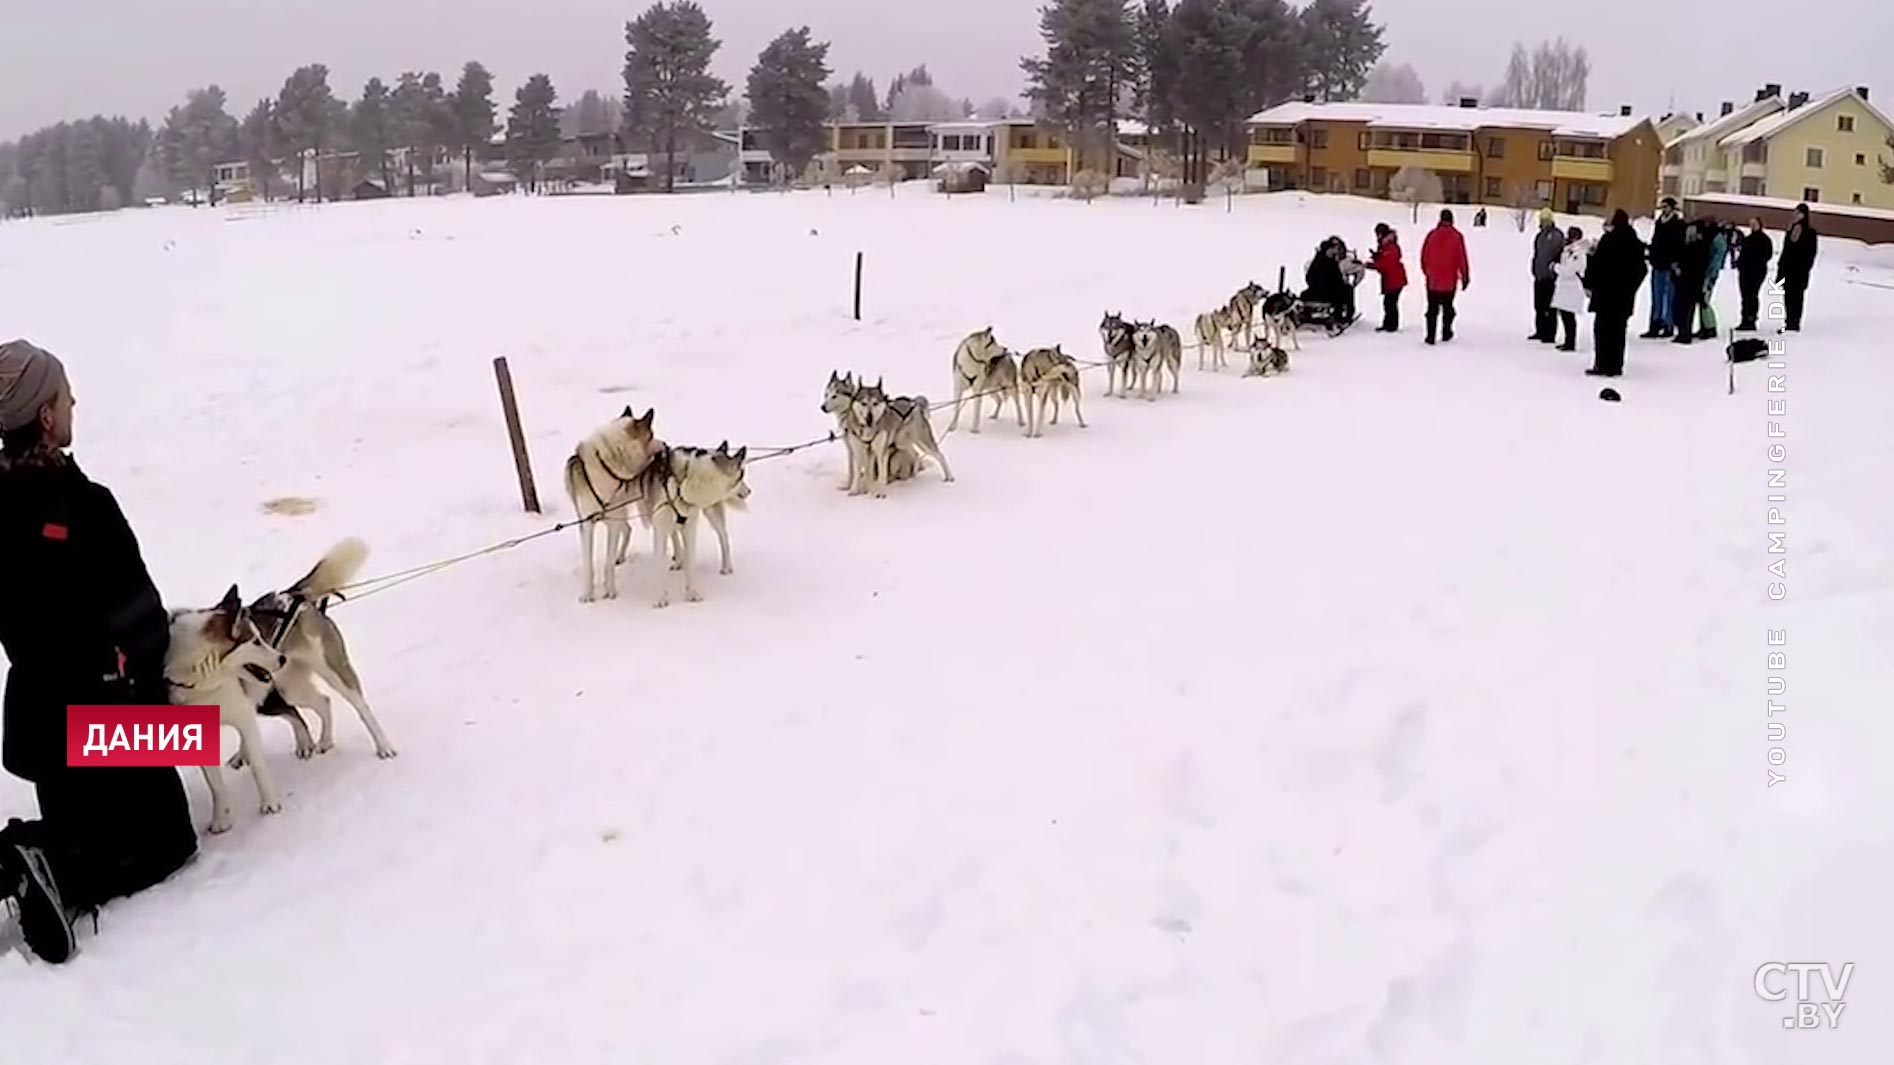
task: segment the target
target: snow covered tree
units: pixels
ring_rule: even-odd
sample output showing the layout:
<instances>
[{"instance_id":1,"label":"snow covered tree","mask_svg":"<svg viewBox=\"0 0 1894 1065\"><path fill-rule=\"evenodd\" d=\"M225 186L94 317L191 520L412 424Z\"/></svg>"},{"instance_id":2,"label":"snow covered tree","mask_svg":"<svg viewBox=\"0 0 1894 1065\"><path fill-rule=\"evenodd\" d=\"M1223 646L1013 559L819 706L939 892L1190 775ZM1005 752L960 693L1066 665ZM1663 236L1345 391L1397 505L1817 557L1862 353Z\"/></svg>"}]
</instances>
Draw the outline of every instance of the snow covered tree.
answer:
<instances>
[{"instance_id":1,"label":"snow covered tree","mask_svg":"<svg viewBox=\"0 0 1894 1065\"><path fill-rule=\"evenodd\" d=\"M895 122L926 122L958 120L965 117L959 104L938 88L930 84L922 84L909 80L891 97L886 119Z\"/></svg>"},{"instance_id":2,"label":"snow covered tree","mask_svg":"<svg viewBox=\"0 0 1894 1065\"><path fill-rule=\"evenodd\" d=\"M1367 102L1403 104L1423 104L1428 101L1424 83L1410 64L1395 65L1383 60L1374 66L1363 85L1359 99Z\"/></svg>"},{"instance_id":3,"label":"snow covered tree","mask_svg":"<svg viewBox=\"0 0 1894 1065\"><path fill-rule=\"evenodd\" d=\"M827 120L833 122L849 121L849 103L847 86L837 83L825 87L828 95Z\"/></svg>"},{"instance_id":4,"label":"snow covered tree","mask_svg":"<svg viewBox=\"0 0 1894 1065\"><path fill-rule=\"evenodd\" d=\"M1510 56L1505 76L1486 101L1491 106L1560 110L1584 110L1590 66L1586 50L1583 46L1573 47L1562 37L1553 42L1541 41L1530 54L1523 44L1516 43Z\"/></svg>"},{"instance_id":5,"label":"snow covered tree","mask_svg":"<svg viewBox=\"0 0 1894 1065\"><path fill-rule=\"evenodd\" d=\"M1389 192L1391 199L1411 205L1413 221L1417 224L1419 208L1422 203L1442 202L1444 195L1442 183L1437 173L1417 166L1410 165L1401 168L1390 178Z\"/></svg>"},{"instance_id":6,"label":"snow covered tree","mask_svg":"<svg viewBox=\"0 0 1894 1065\"><path fill-rule=\"evenodd\" d=\"M394 144L404 148L407 195L414 196L417 162L425 183L432 185L434 160L438 150L453 140L457 123L455 112L449 102L442 78L437 72L409 72L402 73L390 97L390 124Z\"/></svg>"},{"instance_id":7,"label":"snow covered tree","mask_svg":"<svg viewBox=\"0 0 1894 1065\"><path fill-rule=\"evenodd\" d=\"M708 72L711 60L721 44L711 35L711 22L700 6L690 0L657 3L626 26L625 107L626 128L665 155L665 190L674 191L677 152L683 137L708 132L728 92L728 85Z\"/></svg>"},{"instance_id":8,"label":"snow covered tree","mask_svg":"<svg viewBox=\"0 0 1894 1065\"><path fill-rule=\"evenodd\" d=\"M172 182L182 189L206 189L206 200L214 186L214 167L236 155L238 147L238 124L225 111L226 97L221 87L212 85L189 91L184 106L171 108L159 138L162 153Z\"/></svg>"},{"instance_id":9,"label":"snow covered tree","mask_svg":"<svg viewBox=\"0 0 1894 1065\"><path fill-rule=\"evenodd\" d=\"M542 167L557 155L560 139L556 90L547 74L534 74L517 92L507 123L506 148L508 161L515 173L524 177L530 191L537 191Z\"/></svg>"},{"instance_id":10,"label":"snow covered tree","mask_svg":"<svg viewBox=\"0 0 1894 1065\"><path fill-rule=\"evenodd\" d=\"M239 154L249 168L252 182L256 184L266 200L273 198L273 182L279 173L277 161L281 155L281 147L274 115L274 101L263 97L251 110L241 124L239 134Z\"/></svg>"},{"instance_id":11,"label":"snow covered tree","mask_svg":"<svg viewBox=\"0 0 1894 1065\"><path fill-rule=\"evenodd\" d=\"M492 140L496 109L492 98L493 78L480 62L469 62L464 67L458 83L449 101L452 118L449 146L461 152L464 166L464 185L471 190L471 170L474 153L484 151Z\"/></svg>"},{"instance_id":12,"label":"snow covered tree","mask_svg":"<svg viewBox=\"0 0 1894 1065\"><path fill-rule=\"evenodd\" d=\"M746 96L750 104L750 125L756 128L763 147L792 173L804 173L811 159L824 150L827 138L824 124L831 99L821 84L830 74L826 61L829 44L811 41L809 28L804 26L784 32L763 49L748 77Z\"/></svg>"}]
</instances>

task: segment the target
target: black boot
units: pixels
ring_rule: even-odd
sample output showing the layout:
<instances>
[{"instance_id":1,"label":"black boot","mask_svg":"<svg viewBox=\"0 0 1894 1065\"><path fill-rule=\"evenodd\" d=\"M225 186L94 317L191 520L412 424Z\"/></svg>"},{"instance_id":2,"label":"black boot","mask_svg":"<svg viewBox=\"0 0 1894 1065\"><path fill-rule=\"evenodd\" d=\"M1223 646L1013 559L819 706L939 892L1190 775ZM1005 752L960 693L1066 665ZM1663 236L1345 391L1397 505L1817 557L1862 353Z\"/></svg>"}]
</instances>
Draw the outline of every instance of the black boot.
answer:
<instances>
[{"instance_id":1,"label":"black boot","mask_svg":"<svg viewBox=\"0 0 1894 1065\"><path fill-rule=\"evenodd\" d=\"M61 964L70 959L77 947L71 922L43 849L19 840L28 834L24 822L10 821L4 834L6 841L0 848L0 895L5 895L16 907L22 936L28 949L36 956L51 964Z\"/></svg>"}]
</instances>

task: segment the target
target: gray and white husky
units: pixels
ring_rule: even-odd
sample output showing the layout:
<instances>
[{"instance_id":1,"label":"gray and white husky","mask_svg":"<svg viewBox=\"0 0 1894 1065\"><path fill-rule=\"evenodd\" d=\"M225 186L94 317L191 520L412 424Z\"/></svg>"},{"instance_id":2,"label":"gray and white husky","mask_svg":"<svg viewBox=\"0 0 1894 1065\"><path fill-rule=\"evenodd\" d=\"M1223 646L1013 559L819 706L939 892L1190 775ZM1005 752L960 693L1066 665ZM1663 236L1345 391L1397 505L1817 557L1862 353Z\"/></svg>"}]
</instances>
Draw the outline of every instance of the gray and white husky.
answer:
<instances>
[{"instance_id":1,"label":"gray and white husky","mask_svg":"<svg viewBox=\"0 0 1894 1065\"><path fill-rule=\"evenodd\" d=\"M847 470L844 483L839 488L853 495L860 494L857 490L859 478L865 477L872 468L865 454L867 434L858 430L853 404L862 385L855 381L853 374L839 375L833 371L825 390L822 411L833 415L847 455ZM889 481L894 482L910 479L918 472L916 456L909 451L897 449L889 464Z\"/></svg>"},{"instance_id":2,"label":"gray and white husky","mask_svg":"<svg viewBox=\"0 0 1894 1065\"><path fill-rule=\"evenodd\" d=\"M1206 355L1214 356L1210 361L1214 369L1220 371L1228 365L1226 354L1226 334L1240 335L1242 331L1236 322L1235 313L1228 305L1198 315L1195 321L1200 372L1206 368Z\"/></svg>"},{"instance_id":3,"label":"gray and white husky","mask_svg":"<svg viewBox=\"0 0 1894 1065\"><path fill-rule=\"evenodd\" d=\"M1264 376L1287 373L1289 369L1289 354L1282 348L1264 344L1251 349L1249 364L1244 376Z\"/></svg>"},{"instance_id":4,"label":"gray and white husky","mask_svg":"<svg viewBox=\"0 0 1894 1065\"><path fill-rule=\"evenodd\" d=\"M166 672L172 703L217 704L221 723L237 730L241 743L232 768L249 767L258 791L262 814L279 813L283 804L258 739L258 715L284 717L296 735L296 755L302 759L334 749L331 700L315 682L319 681L352 705L372 738L377 756L386 760L398 754L368 703L341 632L326 611L329 602L354 576L366 558L367 546L353 537L335 546L302 578L283 591L271 593L244 607L234 585L213 609L173 611ZM211 833L222 833L232 826L232 808L220 765L203 769L212 797ZM322 724L319 737L312 738L299 710L315 710Z\"/></svg>"},{"instance_id":5,"label":"gray and white husky","mask_svg":"<svg viewBox=\"0 0 1894 1065\"><path fill-rule=\"evenodd\" d=\"M1252 281L1236 292L1225 307L1227 326L1239 347L1247 349L1255 345L1255 326L1257 310L1267 296L1266 289Z\"/></svg>"},{"instance_id":6,"label":"gray and white husky","mask_svg":"<svg viewBox=\"0 0 1894 1065\"><path fill-rule=\"evenodd\" d=\"M617 596L616 567L626 561L631 551L630 507L636 502L639 480L652 458L666 446L654 433L655 409L636 417L628 405L622 414L581 441L566 462L564 474L565 491L579 520L584 586L580 602L593 602L600 593L608 600ZM594 573L595 529L601 523L607 531L602 583Z\"/></svg>"},{"instance_id":7,"label":"gray and white husky","mask_svg":"<svg viewBox=\"0 0 1894 1065\"><path fill-rule=\"evenodd\" d=\"M1108 383L1106 396L1125 395L1129 392L1132 366L1135 350L1133 326L1115 312L1104 314L1099 329L1107 365Z\"/></svg>"},{"instance_id":8,"label":"gray and white husky","mask_svg":"<svg viewBox=\"0 0 1894 1065\"><path fill-rule=\"evenodd\" d=\"M947 431L952 432L958 427L963 406L973 405L972 433L980 433L981 401L991 395L995 403L994 418L1002 412L1006 398L1010 396L1014 403L1019 424L1023 430L1027 424L1018 387L1018 366L1012 355L995 338L990 326L965 338L956 349L953 362L954 382L954 414Z\"/></svg>"},{"instance_id":9,"label":"gray and white husky","mask_svg":"<svg viewBox=\"0 0 1894 1065\"><path fill-rule=\"evenodd\" d=\"M1029 437L1042 436L1046 418L1046 407L1051 407L1051 423L1056 426L1063 400L1070 399L1081 428L1086 428L1080 404L1080 369L1075 359L1063 353L1061 346L1031 350L1021 360L1020 379L1030 412Z\"/></svg>"},{"instance_id":10,"label":"gray and white husky","mask_svg":"<svg viewBox=\"0 0 1894 1065\"><path fill-rule=\"evenodd\" d=\"M1147 399L1154 399L1156 394L1161 394L1164 371L1168 369L1172 376L1174 393L1179 390L1182 359L1181 337L1175 328L1154 322L1137 323L1134 335L1133 369L1140 394ZM1154 380L1156 385L1155 394L1150 387Z\"/></svg>"},{"instance_id":11,"label":"gray and white husky","mask_svg":"<svg viewBox=\"0 0 1894 1065\"><path fill-rule=\"evenodd\" d=\"M871 490L876 498L885 498L888 481L898 479L904 464L910 477L919 470L922 458L931 458L941 467L944 481L950 483L955 479L931 428L929 400L924 396L888 397L879 379L874 385L859 385L851 401L849 431L862 459L858 482L849 491L854 496Z\"/></svg>"},{"instance_id":12,"label":"gray and white husky","mask_svg":"<svg viewBox=\"0 0 1894 1065\"><path fill-rule=\"evenodd\" d=\"M1300 300L1293 294L1286 291L1268 295L1261 307L1263 330L1262 344L1270 348L1292 348L1299 351L1296 319Z\"/></svg>"},{"instance_id":13,"label":"gray and white husky","mask_svg":"<svg viewBox=\"0 0 1894 1065\"><path fill-rule=\"evenodd\" d=\"M707 520L718 537L721 557L720 574L729 575L733 570L726 509L742 509L751 493L746 481L747 446L731 453L727 441L714 450L690 447L666 447L652 458L639 478L637 504L642 520L652 529L654 558L673 557L671 565L660 574L660 590L654 606L661 608L671 605L669 572L682 571L686 600L697 603L702 597L694 583L695 538L699 525Z\"/></svg>"}]
</instances>

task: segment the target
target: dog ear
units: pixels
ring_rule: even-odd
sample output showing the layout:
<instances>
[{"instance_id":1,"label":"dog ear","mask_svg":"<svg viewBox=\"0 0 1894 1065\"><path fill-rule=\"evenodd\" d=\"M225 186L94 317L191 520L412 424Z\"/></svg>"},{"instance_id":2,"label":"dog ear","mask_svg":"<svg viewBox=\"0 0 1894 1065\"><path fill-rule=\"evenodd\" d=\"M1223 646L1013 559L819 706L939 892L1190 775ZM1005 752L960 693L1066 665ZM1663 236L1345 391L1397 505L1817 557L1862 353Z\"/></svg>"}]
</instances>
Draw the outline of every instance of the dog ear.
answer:
<instances>
[{"instance_id":1,"label":"dog ear","mask_svg":"<svg viewBox=\"0 0 1894 1065\"><path fill-rule=\"evenodd\" d=\"M653 424L655 416L655 407L648 409L642 418L637 420L643 425L648 428Z\"/></svg>"},{"instance_id":2,"label":"dog ear","mask_svg":"<svg viewBox=\"0 0 1894 1065\"><path fill-rule=\"evenodd\" d=\"M632 407L628 404L624 408L621 416L627 419L636 420Z\"/></svg>"},{"instance_id":3,"label":"dog ear","mask_svg":"<svg viewBox=\"0 0 1894 1065\"><path fill-rule=\"evenodd\" d=\"M739 467L743 464L747 454L747 445L739 448L732 457L734 458Z\"/></svg>"},{"instance_id":4,"label":"dog ear","mask_svg":"<svg viewBox=\"0 0 1894 1065\"><path fill-rule=\"evenodd\" d=\"M878 375L877 381L874 387L878 391L883 389L883 378Z\"/></svg>"},{"instance_id":5,"label":"dog ear","mask_svg":"<svg viewBox=\"0 0 1894 1065\"><path fill-rule=\"evenodd\" d=\"M241 610L243 606L237 584L232 584L228 589L223 597L216 606L218 612L234 616Z\"/></svg>"},{"instance_id":6,"label":"dog ear","mask_svg":"<svg viewBox=\"0 0 1894 1065\"><path fill-rule=\"evenodd\" d=\"M717 449L717 453L722 454L729 454L729 447L727 439L722 441L721 441Z\"/></svg>"}]
</instances>

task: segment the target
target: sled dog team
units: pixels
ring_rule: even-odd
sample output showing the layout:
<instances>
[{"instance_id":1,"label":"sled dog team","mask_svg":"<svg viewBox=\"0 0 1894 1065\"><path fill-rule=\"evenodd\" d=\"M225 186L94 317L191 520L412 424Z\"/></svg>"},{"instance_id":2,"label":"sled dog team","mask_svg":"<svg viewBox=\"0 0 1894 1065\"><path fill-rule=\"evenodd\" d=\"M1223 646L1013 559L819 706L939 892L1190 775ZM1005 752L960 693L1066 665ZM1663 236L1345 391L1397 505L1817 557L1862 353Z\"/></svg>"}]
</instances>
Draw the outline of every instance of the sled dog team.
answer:
<instances>
[{"instance_id":1,"label":"sled dog team","mask_svg":"<svg viewBox=\"0 0 1894 1065\"><path fill-rule=\"evenodd\" d=\"M249 770L262 815L280 813L284 800L261 748L258 721L280 717L292 729L298 759L329 752L334 746L332 704L316 680L350 704L384 760L397 753L368 703L340 630L326 610L353 582L367 556L366 544L351 538L333 547L299 582L246 604L234 584L213 608L173 610L166 676L173 703L218 706L221 723L238 733L239 750L222 765L203 769L212 796L211 833L226 832L234 820L224 769ZM652 559L666 563L654 606L671 604L671 573L679 574L686 601L702 600L694 578L697 534L706 522L719 540L721 575L733 572L727 513L745 506L747 449L676 447L657 436L654 409L639 415L630 408L580 441L564 466L564 484L582 544L583 602L617 597L616 569L631 559L631 513L652 533ZM932 426L927 396L890 396L881 383L832 372L821 403L846 447L846 492L885 498L889 483L914 478L930 460L948 483L955 479ZM1081 363L1057 346L1015 354L999 344L990 326L963 339L953 353L953 432L967 406L977 435L987 398L997 419L1009 404L1027 437L1040 437L1068 403L1082 429ZM1294 345L1294 297L1269 293L1253 283L1195 321L1200 368L1224 369L1230 347L1251 353L1246 376L1285 372L1289 365L1282 343ZM1107 396L1157 398L1168 373L1173 394L1179 390L1184 345L1175 327L1109 313L1098 327L1108 373ZM318 715L320 734L312 735L302 715L306 709ZM602 573L598 565L596 532L605 531Z\"/></svg>"}]
</instances>

